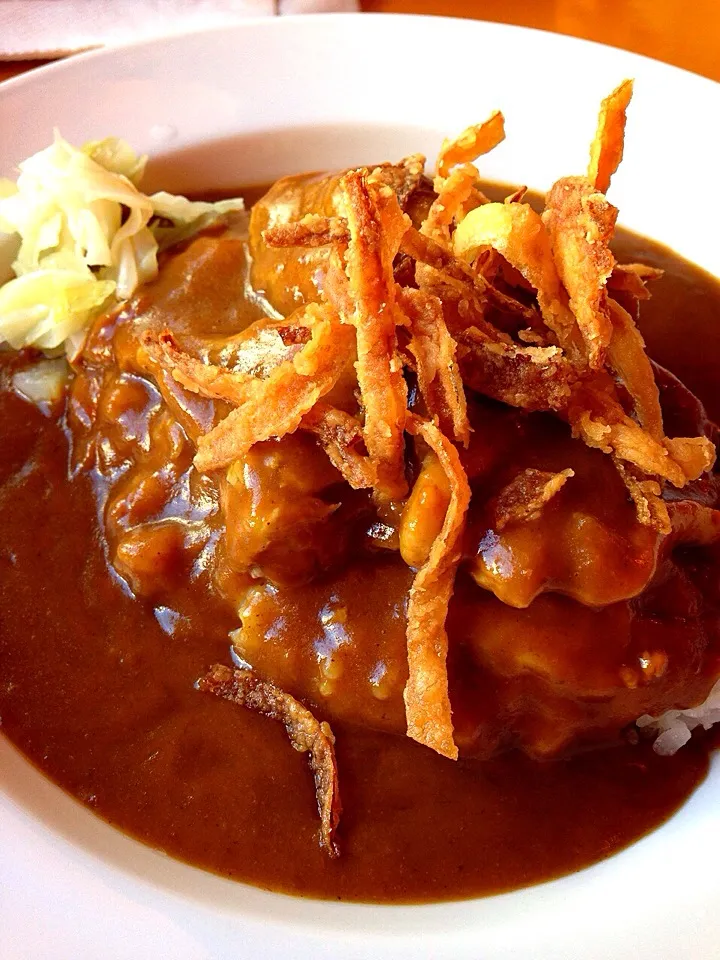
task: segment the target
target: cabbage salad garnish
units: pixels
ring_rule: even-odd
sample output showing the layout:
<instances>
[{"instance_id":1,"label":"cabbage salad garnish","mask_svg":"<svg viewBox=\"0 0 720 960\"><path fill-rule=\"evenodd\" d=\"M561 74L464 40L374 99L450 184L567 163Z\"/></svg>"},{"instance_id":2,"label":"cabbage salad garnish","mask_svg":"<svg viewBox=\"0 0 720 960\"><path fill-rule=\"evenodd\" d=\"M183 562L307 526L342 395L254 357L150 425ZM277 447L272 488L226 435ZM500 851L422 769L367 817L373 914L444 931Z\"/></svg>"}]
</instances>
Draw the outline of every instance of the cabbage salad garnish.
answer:
<instances>
[{"instance_id":1,"label":"cabbage salad garnish","mask_svg":"<svg viewBox=\"0 0 720 960\"><path fill-rule=\"evenodd\" d=\"M157 252L204 227L222 214L245 209L241 198L212 203L196 202L163 191L149 196L139 190L147 157L137 157L127 143L117 137L88 143L78 150L56 132L53 144L20 163L18 181L0 180L0 235L0 252L12 247L15 258L10 270L0 263L0 341L16 349L33 346L53 356L63 349L74 353L92 319L104 309L131 296L139 285L158 275Z\"/></svg>"}]
</instances>

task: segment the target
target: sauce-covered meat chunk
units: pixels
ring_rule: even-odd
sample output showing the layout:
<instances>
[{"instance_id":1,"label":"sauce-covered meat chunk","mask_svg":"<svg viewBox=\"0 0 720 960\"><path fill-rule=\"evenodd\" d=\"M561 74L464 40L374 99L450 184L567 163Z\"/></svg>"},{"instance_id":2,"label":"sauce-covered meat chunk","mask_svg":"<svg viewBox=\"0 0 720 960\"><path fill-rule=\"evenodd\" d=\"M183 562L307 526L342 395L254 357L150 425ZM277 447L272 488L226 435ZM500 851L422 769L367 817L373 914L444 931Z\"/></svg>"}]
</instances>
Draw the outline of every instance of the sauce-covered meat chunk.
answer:
<instances>
[{"instance_id":1,"label":"sauce-covered meat chunk","mask_svg":"<svg viewBox=\"0 0 720 960\"><path fill-rule=\"evenodd\" d=\"M200 473L193 466L194 442L231 410L226 401L197 395L143 351L144 331L169 329L182 347L206 362L263 378L300 349L273 313L291 314L300 303L321 299L315 282L329 254L326 246L300 251L264 246L262 230L312 212L324 216L341 213L337 177L309 176L282 180L254 207L250 230L253 293L248 290L246 240L234 233L202 235L168 258L166 271L126 308L95 323L73 384L70 414L76 464L93 470L104 492L104 517L111 561L135 593L165 603L189 576L212 586L238 617L229 641L237 657L283 689L321 707L325 715L400 734L404 731L403 691L407 678L405 643L408 589L440 531L449 500L448 481L434 454L419 447L407 462L412 489L406 503L380 505L366 489L351 490L312 429L261 442L223 471ZM615 741L624 727L643 713L657 713L688 689L701 699L709 686L703 652L716 642L708 623L708 597L685 571L683 558L654 528L642 524L611 459L572 436L570 428L548 413L526 412L469 392L470 442L460 454L473 494L463 541L463 572L449 612L449 678L458 745L463 753L484 756L514 745L536 756L554 755L584 744ZM678 434L692 435L709 430L700 404L659 369L665 422ZM332 395L350 417L362 417L350 380ZM715 487L703 479L695 495L714 505Z\"/></svg>"}]
</instances>

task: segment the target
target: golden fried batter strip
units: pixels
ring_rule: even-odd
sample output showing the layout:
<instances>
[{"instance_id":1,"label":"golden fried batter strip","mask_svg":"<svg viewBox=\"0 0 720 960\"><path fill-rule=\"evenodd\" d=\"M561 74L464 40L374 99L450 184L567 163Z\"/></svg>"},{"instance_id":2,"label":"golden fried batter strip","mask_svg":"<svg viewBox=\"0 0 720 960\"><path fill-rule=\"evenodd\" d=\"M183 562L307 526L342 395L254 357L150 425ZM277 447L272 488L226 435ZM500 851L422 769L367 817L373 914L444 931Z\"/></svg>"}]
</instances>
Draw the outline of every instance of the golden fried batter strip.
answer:
<instances>
[{"instance_id":1,"label":"golden fried batter strip","mask_svg":"<svg viewBox=\"0 0 720 960\"><path fill-rule=\"evenodd\" d=\"M530 521L539 518L543 508L562 488L570 477L574 476L573 469L565 469L556 473L529 468L519 473L510 483L506 485L497 497L494 507L494 528L500 532L508 525Z\"/></svg>"},{"instance_id":2,"label":"golden fried batter strip","mask_svg":"<svg viewBox=\"0 0 720 960\"><path fill-rule=\"evenodd\" d=\"M401 249L416 261L432 268L440 276L435 277L449 286L453 286L470 299L480 299L502 312L512 314L531 324L535 321L537 315L535 310L496 288L461 259L431 238L410 227L402 239ZM509 340L503 332L488 324L486 330L489 337L499 340ZM426 277L422 277L420 287L427 287Z\"/></svg>"},{"instance_id":3,"label":"golden fried batter strip","mask_svg":"<svg viewBox=\"0 0 720 960\"><path fill-rule=\"evenodd\" d=\"M355 489L375 488L377 482L377 476L373 464L368 456L358 449L364 446L362 426L356 418L345 412L320 401L313 408L302 420L302 428L315 434L330 460L349 485Z\"/></svg>"},{"instance_id":4,"label":"golden fried batter strip","mask_svg":"<svg viewBox=\"0 0 720 960\"><path fill-rule=\"evenodd\" d=\"M314 778L318 810L321 822L320 845L333 859L339 855L336 834L342 810L338 781L337 764L334 748L334 737L329 724L318 721L304 705L271 683L263 681L250 670L233 669L216 663L197 683L198 689L237 704L283 724L294 749L300 752L307 752Z\"/></svg>"},{"instance_id":5,"label":"golden fried batter strip","mask_svg":"<svg viewBox=\"0 0 720 960\"><path fill-rule=\"evenodd\" d=\"M314 214L309 214L297 221L275 225L267 228L263 232L263 239L268 246L281 248L285 247L306 246L313 247L327 245L336 243L345 245L349 240L349 232L346 219L339 217L327 217Z\"/></svg>"},{"instance_id":6,"label":"golden fried batter strip","mask_svg":"<svg viewBox=\"0 0 720 960\"><path fill-rule=\"evenodd\" d=\"M464 164L454 168L446 178L437 177L434 186L437 195L430 208L426 218L421 225L420 232L446 247L450 247L450 227L457 217L466 215L468 211L488 201L477 188L478 171L473 164Z\"/></svg>"},{"instance_id":7,"label":"golden fried batter strip","mask_svg":"<svg viewBox=\"0 0 720 960\"><path fill-rule=\"evenodd\" d=\"M609 297L608 306L613 328L612 336L608 349L607 359L610 367L625 386L633 399L636 416L641 426L656 440L662 440L664 434L662 414L659 399L659 393L650 361L645 351L645 344L641 334L634 321L621 305Z\"/></svg>"},{"instance_id":8,"label":"golden fried batter strip","mask_svg":"<svg viewBox=\"0 0 720 960\"><path fill-rule=\"evenodd\" d=\"M571 425L574 435L579 436L587 445L601 450L633 465L645 474L666 480L679 489L696 479L711 466L715 458L715 446L705 437L655 439L626 414L617 398L614 383L604 374L576 385L571 402L563 415Z\"/></svg>"},{"instance_id":9,"label":"golden fried batter strip","mask_svg":"<svg viewBox=\"0 0 720 960\"><path fill-rule=\"evenodd\" d=\"M626 122L626 111L633 93L633 81L627 78L607 97L601 103L596 134L591 146L587 178L596 191L607 193L612 176L617 169L623 157L624 137Z\"/></svg>"},{"instance_id":10,"label":"golden fried batter strip","mask_svg":"<svg viewBox=\"0 0 720 960\"><path fill-rule=\"evenodd\" d=\"M608 289L614 292L624 292L638 300L648 300L651 295L646 282L661 278L664 273L662 269L639 263L632 263L622 264L616 263L607 282Z\"/></svg>"},{"instance_id":11,"label":"golden fried batter strip","mask_svg":"<svg viewBox=\"0 0 720 960\"><path fill-rule=\"evenodd\" d=\"M472 162L480 156L489 152L505 138L504 117L500 111L494 111L486 120L479 124L470 126L454 139L445 139L438 154L437 163L437 175L446 178L454 166Z\"/></svg>"},{"instance_id":12,"label":"golden fried batter strip","mask_svg":"<svg viewBox=\"0 0 720 960\"><path fill-rule=\"evenodd\" d=\"M475 209L458 225L453 238L454 253L468 263L473 261L482 250L491 247L505 258L537 292L538 304L545 324L557 339L557 343L573 358L577 355L574 318L568 306L567 298L553 261L550 240L541 218L528 204L515 202L510 204L492 203Z\"/></svg>"},{"instance_id":13,"label":"golden fried batter strip","mask_svg":"<svg viewBox=\"0 0 720 960\"><path fill-rule=\"evenodd\" d=\"M547 195L545 211L542 218L550 235L554 259L560 277L569 297L570 307L576 319L584 340L589 364L592 369L601 369L612 334L612 323L608 307L607 282L615 266L615 260L609 248L609 242L613 235L618 211L584 177L566 177L556 182Z\"/></svg>"},{"instance_id":14,"label":"golden fried batter strip","mask_svg":"<svg viewBox=\"0 0 720 960\"><path fill-rule=\"evenodd\" d=\"M244 403L248 395L248 388L254 378L248 374L239 373L204 362L180 349L172 333L168 328L158 335L146 330L142 338L143 347L149 356L164 368L170 370L174 380L191 392L214 399L222 400L238 405Z\"/></svg>"},{"instance_id":15,"label":"golden fried batter strip","mask_svg":"<svg viewBox=\"0 0 720 960\"><path fill-rule=\"evenodd\" d=\"M471 327L457 334L458 356L463 380L467 386L487 396L525 410L555 412L569 423L574 433L586 443L633 465L646 474L666 479L678 488L698 477L713 464L716 453L713 444L704 437L691 438L655 439L627 415L618 400L614 381L605 373L581 377L559 347L521 346L490 341L480 330Z\"/></svg>"},{"instance_id":16,"label":"golden fried batter strip","mask_svg":"<svg viewBox=\"0 0 720 960\"><path fill-rule=\"evenodd\" d=\"M334 217L326 217L315 214L308 214L297 221L286 223L279 223L267 228L263 233L263 238L269 247L291 247L295 246L316 247L338 242L346 243L348 239L348 231L346 222L340 218Z\"/></svg>"},{"instance_id":17,"label":"golden fried batter strip","mask_svg":"<svg viewBox=\"0 0 720 960\"><path fill-rule=\"evenodd\" d=\"M456 449L434 423L411 416L408 421L408 431L423 439L437 457L448 478L450 489L450 500L440 532L433 543L427 560L417 573L410 592L407 614L407 640L409 676L404 692L408 736L430 747L447 758L456 759L459 753L453 738L453 727L448 688L447 662L448 640L445 624L456 571L461 555L461 538L470 497L470 488Z\"/></svg>"},{"instance_id":18,"label":"golden fried batter strip","mask_svg":"<svg viewBox=\"0 0 720 960\"><path fill-rule=\"evenodd\" d=\"M368 175L368 182L391 187L395 193L400 206L403 211L410 196L418 189L423 178L426 158L423 154L417 153L406 157L398 164L382 164L372 170Z\"/></svg>"},{"instance_id":19,"label":"golden fried batter strip","mask_svg":"<svg viewBox=\"0 0 720 960\"><path fill-rule=\"evenodd\" d=\"M430 416L437 419L443 432L466 446L469 441L470 431L464 387L456 356L456 343L448 331L443 314L442 302L436 297L422 291L408 288L399 291L400 301L410 321L411 338L408 347L415 359L419 387Z\"/></svg>"},{"instance_id":20,"label":"golden fried batter strip","mask_svg":"<svg viewBox=\"0 0 720 960\"><path fill-rule=\"evenodd\" d=\"M310 304L296 312L288 321L310 328L310 338L291 358L278 364L263 378L217 367L183 353L167 333L156 339L149 332L144 339L145 349L186 388L207 397L224 400L234 405L235 409L212 429L198 439L195 465L200 472L218 469L245 455L254 443L273 437L280 437L297 429L304 415L335 386L352 359L352 332L341 323L336 313L327 305Z\"/></svg>"},{"instance_id":21,"label":"golden fried batter strip","mask_svg":"<svg viewBox=\"0 0 720 960\"><path fill-rule=\"evenodd\" d=\"M636 467L613 456L614 464L627 489L636 509L637 518L641 524L653 528L663 535L671 533L671 523L666 502L662 498L662 486L657 480L647 477Z\"/></svg>"},{"instance_id":22,"label":"golden fried batter strip","mask_svg":"<svg viewBox=\"0 0 720 960\"><path fill-rule=\"evenodd\" d=\"M407 404L407 390L402 372L402 363L398 352L396 328L401 315L396 301L393 261L410 220L402 212L391 189L368 185L366 177L360 171L351 171L341 179L340 185L349 231L349 241L345 260L349 297L353 310L342 318L355 326L357 341L356 370L365 414L363 434L368 453L377 473L379 492L389 499L402 499L407 489L404 471L404 432Z\"/></svg>"},{"instance_id":23,"label":"golden fried batter strip","mask_svg":"<svg viewBox=\"0 0 720 960\"><path fill-rule=\"evenodd\" d=\"M577 375L573 366L559 347L522 346L512 343L491 342L478 327L470 327L457 334L459 362L463 380L468 387L492 398L527 411L550 411L561 413L568 407Z\"/></svg>"}]
</instances>

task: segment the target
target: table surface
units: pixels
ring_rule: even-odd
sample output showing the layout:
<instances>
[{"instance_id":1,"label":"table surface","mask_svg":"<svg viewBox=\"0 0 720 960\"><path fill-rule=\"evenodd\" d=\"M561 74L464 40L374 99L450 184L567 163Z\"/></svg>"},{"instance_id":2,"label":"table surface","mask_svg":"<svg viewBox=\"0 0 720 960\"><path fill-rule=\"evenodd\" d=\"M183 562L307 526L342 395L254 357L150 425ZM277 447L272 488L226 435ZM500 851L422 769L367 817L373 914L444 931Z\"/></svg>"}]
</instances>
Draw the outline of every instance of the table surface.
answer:
<instances>
[{"instance_id":1,"label":"table surface","mask_svg":"<svg viewBox=\"0 0 720 960\"><path fill-rule=\"evenodd\" d=\"M647 55L720 81L720 59L718 43L720 32L720 0L443 0L365 0L360 4L363 10L378 12L415 13L470 17L523 25L590 39ZM37 67L42 61L0 62L0 81Z\"/></svg>"}]
</instances>

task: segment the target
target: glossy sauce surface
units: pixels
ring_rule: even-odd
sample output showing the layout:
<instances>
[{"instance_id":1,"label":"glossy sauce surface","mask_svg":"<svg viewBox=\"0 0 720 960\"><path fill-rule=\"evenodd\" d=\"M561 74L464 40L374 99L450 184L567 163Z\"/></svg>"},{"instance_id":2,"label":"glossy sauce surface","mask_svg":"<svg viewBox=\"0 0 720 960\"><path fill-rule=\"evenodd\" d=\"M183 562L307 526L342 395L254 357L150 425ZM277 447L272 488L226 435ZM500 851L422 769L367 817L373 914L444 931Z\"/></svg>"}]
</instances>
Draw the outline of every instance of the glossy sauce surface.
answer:
<instances>
[{"instance_id":1,"label":"glossy sauce surface","mask_svg":"<svg viewBox=\"0 0 720 960\"><path fill-rule=\"evenodd\" d=\"M377 659L374 731L350 725L327 700L336 736L344 810L340 859L332 862L318 849L314 787L303 756L290 750L282 727L230 704L197 694L193 684L212 662L228 660L228 634L238 623L229 605L173 575L171 605L162 594L132 599L108 570L96 519L95 492L87 474L67 480L68 446L62 427L4 389L0 395L0 525L4 532L0 548L0 713L4 733L52 778L107 819L145 841L208 869L270 888L329 898L400 902L466 897L515 888L575 870L620 849L669 817L707 770L706 746L698 739L673 758L657 758L646 743L581 754L562 761L535 762L513 751L483 762L463 758L455 765L402 737L380 732L402 724L395 700L383 698L384 684L403 686L404 598L411 574L393 558L350 564L334 579L282 592L283 610L261 609L264 626L254 634L288 649L287 684L292 687L294 650L322 665L338 644L338 629L315 636L318 611L334 603L363 640L362 669L373 677L373 642L399 653ZM711 386L718 351L680 348L691 330L714 344L719 338L720 290L713 280L647 241L623 237L619 257L657 263L669 272L644 310L644 327L652 354L678 370L718 417ZM478 641L507 674L505 630L517 631L527 613L505 607L466 578L459 582L449 629L468 630L468 609L477 623L491 622ZM198 270L194 292L201 314L218 334L224 329L216 272ZM573 602L550 594L538 602L550 636L557 633ZM595 642L618 629L610 607L600 613L584 612ZM158 400L139 387L138 411ZM682 646L684 629L669 616L667 625ZM348 715L360 709L347 685ZM115 517L122 537L126 517ZM277 650L267 662L277 672ZM137 557L126 543L127 563ZM261 670L262 652L251 657Z\"/></svg>"}]
</instances>

